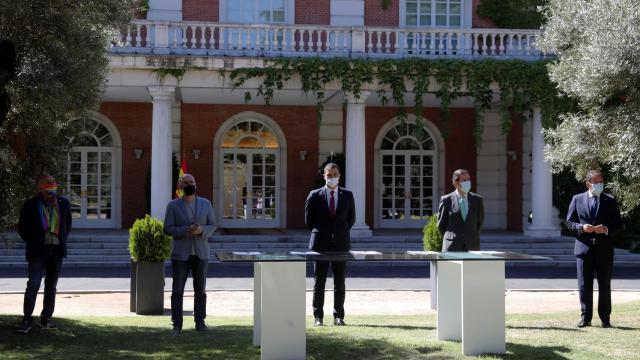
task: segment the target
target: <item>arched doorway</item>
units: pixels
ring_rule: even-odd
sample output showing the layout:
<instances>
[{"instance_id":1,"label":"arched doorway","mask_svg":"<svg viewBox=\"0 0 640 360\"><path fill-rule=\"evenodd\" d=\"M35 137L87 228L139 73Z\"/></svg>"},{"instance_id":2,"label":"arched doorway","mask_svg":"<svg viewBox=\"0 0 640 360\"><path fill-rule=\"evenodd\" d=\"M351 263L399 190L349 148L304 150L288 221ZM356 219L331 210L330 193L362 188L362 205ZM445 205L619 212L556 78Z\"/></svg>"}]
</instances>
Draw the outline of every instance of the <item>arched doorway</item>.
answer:
<instances>
[{"instance_id":1,"label":"arched doorway","mask_svg":"<svg viewBox=\"0 0 640 360\"><path fill-rule=\"evenodd\" d=\"M229 120L220 130L214 145L218 151L217 179L218 209L221 227L234 228L277 228L282 226L284 215L283 177L283 155L287 148L283 148L284 138L276 123L261 115L253 113L242 113Z\"/></svg>"},{"instance_id":2,"label":"arched doorway","mask_svg":"<svg viewBox=\"0 0 640 360\"><path fill-rule=\"evenodd\" d=\"M72 148L67 157L67 164L65 186L71 205L73 227L80 228L115 228L120 226L120 185L119 181L121 148L118 132L110 121L100 114L96 114L91 117L80 118L73 120L71 126L75 128L76 137L68 137Z\"/></svg>"},{"instance_id":3,"label":"arched doorway","mask_svg":"<svg viewBox=\"0 0 640 360\"><path fill-rule=\"evenodd\" d=\"M425 124L421 132L414 120L407 120L403 122L396 120L392 120L379 132L375 145L376 152L375 161L375 209L374 226L384 228L419 228L424 226L426 220L437 211L438 199L440 188L441 167L444 163L444 154L441 148L442 139L433 135L439 134L434 126L424 120Z\"/></svg>"}]
</instances>

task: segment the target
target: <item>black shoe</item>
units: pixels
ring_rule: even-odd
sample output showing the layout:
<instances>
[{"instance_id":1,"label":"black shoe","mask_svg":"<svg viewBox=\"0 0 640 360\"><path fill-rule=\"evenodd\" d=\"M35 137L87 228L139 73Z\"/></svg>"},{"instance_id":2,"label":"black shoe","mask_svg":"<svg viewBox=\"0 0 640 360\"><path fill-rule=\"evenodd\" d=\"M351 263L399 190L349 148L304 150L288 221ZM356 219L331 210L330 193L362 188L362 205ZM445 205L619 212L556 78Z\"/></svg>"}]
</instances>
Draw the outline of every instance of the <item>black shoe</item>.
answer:
<instances>
[{"instance_id":1,"label":"black shoe","mask_svg":"<svg viewBox=\"0 0 640 360\"><path fill-rule=\"evenodd\" d=\"M171 331L171 335L176 336L180 334L182 329L180 328L182 327L174 326L173 327Z\"/></svg>"},{"instance_id":2,"label":"black shoe","mask_svg":"<svg viewBox=\"0 0 640 360\"><path fill-rule=\"evenodd\" d=\"M22 322L16 331L16 332L25 334L27 333L31 330L32 326L30 321L25 321L27 320L23 321Z\"/></svg>"},{"instance_id":3,"label":"black shoe","mask_svg":"<svg viewBox=\"0 0 640 360\"><path fill-rule=\"evenodd\" d=\"M579 328L583 328L586 327L591 326L591 322L587 322L583 320L577 325Z\"/></svg>"},{"instance_id":4,"label":"black shoe","mask_svg":"<svg viewBox=\"0 0 640 360\"><path fill-rule=\"evenodd\" d=\"M611 328L612 326L610 322L608 321L603 321L602 324L602 328Z\"/></svg>"},{"instance_id":5,"label":"black shoe","mask_svg":"<svg viewBox=\"0 0 640 360\"><path fill-rule=\"evenodd\" d=\"M208 328L204 322L200 322L202 323L196 323L195 328L196 331L204 332L208 331Z\"/></svg>"},{"instance_id":6,"label":"black shoe","mask_svg":"<svg viewBox=\"0 0 640 360\"><path fill-rule=\"evenodd\" d=\"M316 317L314 322L314 326L323 326L323 322L322 318Z\"/></svg>"},{"instance_id":7,"label":"black shoe","mask_svg":"<svg viewBox=\"0 0 640 360\"><path fill-rule=\"evenodd\" d=\"M41 328L44 329L49 329L53 330L58 328L55 322L54 322L50 319L45 319L41 320Z\"/></svg>"},{"instance_id":8,"label":"black shoe","mask_svg":"<svg viewBox=\"0 0 640 360\"><path fill-rule=\"evenodd\" d=\"M342 318L335 318L334 321L334 325L339 326L345 326L345 324Z\"/></svg>"}]
</instances>

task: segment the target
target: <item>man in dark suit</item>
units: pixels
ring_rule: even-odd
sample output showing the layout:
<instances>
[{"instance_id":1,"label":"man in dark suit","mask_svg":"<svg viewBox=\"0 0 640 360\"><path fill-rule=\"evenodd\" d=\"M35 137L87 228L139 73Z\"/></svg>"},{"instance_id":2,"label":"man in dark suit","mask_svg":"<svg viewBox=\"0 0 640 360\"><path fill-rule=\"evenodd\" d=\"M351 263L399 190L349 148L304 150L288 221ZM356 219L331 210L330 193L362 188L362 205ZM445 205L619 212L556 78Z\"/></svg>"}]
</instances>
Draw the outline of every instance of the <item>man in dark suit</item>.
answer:
<instances>
[{"instance_id":1,"label":"man in dark suit","mask_svg":"<svg viewBox=\"0 0 640 360\"><path fill-rule=\"evenodd\" d=\"M602 173L597 170L589 170L586 177L586 184L588 191L574 196L569 207L565 224L568 229L575 233L575 242L574 253L577 257L577 270L581 311L581 319L577 327L590 327L593 313L593 289L594 271L597 279L599 291L598 300L598 314L602 322L602 327L611 327L610 321L611 307L611 280L613 264L614 250L612 240L612 235L623 226L619 208L615 199L610 194L603 194L604 184Z\"/></svg>"},{"instance_id":2,"label":"man in dark suit","mask_svg":"<svg viewBox=\"0 0 640 360\"><path fill-rule=\"evenodd\" d=\"M351 249L350 230L356 220L355 205L352 192L338 186L340 174L339 166L330 162L324 168L324 175L326 186L310 192L305 202L305 222L311 231L309 249L318 252L347 252ZM329 265L331 265L334 282L334 325L344 325L344 314L346 261L315 261L314 276L313 310L315 319L314 326L323 326L323 310L326 281Z\"/></svg>"},{"instance_id":3,"label":"man in dark suit","mask_svg":"<svg viewBox=\"0 0 640 360\"><path fill-rule=\"evenodd\" d=\"M479 235L483 226L484 216L483 202L482 197L474 193L470 192L471 186L471 180L469 172L464 169L457 169L452 176L452 183L456 190L441 197L439 205L438 216L438 227L443 236L442 252L480 250L480 244Z\"/></svg>"},{"instance_id":4,"label":"man in dark suit","mask_svg":"<svg viewBox=\"0 0 640 360\"><path fill-rule=\"evenodd\" d=\"M72 225L70 204L67 199L57 196L58 186L52 176L42 175L37 178L37 188L39 193L25 202L20 212L18 231L20 236L26 244L26 259L28 263L28 279L23 308L24 313L23 320L17 331L23 333L28 333L32 325L32 317L38 292L44 275L45 279L44 300L40 320L42 328L49 329L57 328L51 319L55 306L56 288L63 260L67 253L66 241Z\"/></svg>"}]
</instances>

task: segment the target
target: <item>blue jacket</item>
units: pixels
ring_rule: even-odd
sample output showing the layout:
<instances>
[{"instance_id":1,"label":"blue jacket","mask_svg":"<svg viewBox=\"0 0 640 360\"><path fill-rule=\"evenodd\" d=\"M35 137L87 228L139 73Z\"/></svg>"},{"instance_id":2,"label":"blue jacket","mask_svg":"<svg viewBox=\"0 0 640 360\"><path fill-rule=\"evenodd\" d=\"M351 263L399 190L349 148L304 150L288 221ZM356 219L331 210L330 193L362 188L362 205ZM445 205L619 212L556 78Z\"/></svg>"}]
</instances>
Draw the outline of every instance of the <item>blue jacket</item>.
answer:
<instances>
[{"instance_id":1,"label":"blue jacket","mask_svg":"<svg viewBox=\"0 0 640 360\"><path fill-rule=\"evenodd\" d=\"M217 228L212 206L210 201L202 197L196 196L196 217L195 221L189 216L189 212L184 202L181 198L173 200L167 205L165 216L164 226L165 232L171 235L174 239L172 249L171 259L176 260L185 261L189 259L193 247L195 246L196 254L198 258L204 260L209 259L209 247L208 240L213 234ZM188 232L189 226L195 223L199 224L203 230L202 234L197 236L190 235Z\"/></svg>"},{"instance_id":2,"label":"blue jacket","mask_svg":"<svg viewBox=\"0 0 640 360\"><path fill-rule=\"evenodd\" d=\"M594 246L594 242L604 249L613 251L612 235L623 227L619 208L615 199L609 194L601 194L596 215L595 220L591 220L589 201L589 191L574 196L569 207L565 224L566 228L575 234L576 240L574 250L575 255L584 255ZM599 225L600 224L605 225L608 229L608 234L583 233L583 224Z\"/></svg>"}]
</instances>

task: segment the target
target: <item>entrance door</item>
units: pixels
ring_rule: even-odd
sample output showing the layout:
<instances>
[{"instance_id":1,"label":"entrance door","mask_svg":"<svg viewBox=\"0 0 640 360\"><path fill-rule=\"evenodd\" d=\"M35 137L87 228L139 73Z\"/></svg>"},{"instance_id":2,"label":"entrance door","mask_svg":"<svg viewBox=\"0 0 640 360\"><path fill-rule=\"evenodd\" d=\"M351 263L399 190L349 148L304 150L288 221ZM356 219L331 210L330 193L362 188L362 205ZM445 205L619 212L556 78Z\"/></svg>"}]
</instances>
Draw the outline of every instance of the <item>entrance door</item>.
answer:
<instances>
[{"instance_id":1,"label":"entrance door","mask_svg":"<svg viewBox=\"0 0 640 360\"><path fill-rule=\"evenodd\" d=\"M82 228L111 228L117 226L114 217L116 209L114 200L115 188L115 173L114 158L115 151L111 135L104 125L93 119L80 119L75 121L74 125L78 127L80 131L76 137L69 140L74 146L68 155L66 179L65 186L71 205L73 227Z\"/></svg>"},{"instance_id":2,"label":"entrance door","mask_svg":"<svg viewBox=\"0 0 640 360\"><path fill-rule=\"evenodd\" d=\"M426 130L418 134L416 124L406 123L397 125L387 132L381 144L380 199L380 226L390 228L419 228L424 226L425 222L435 211L437 205L436 200L436 153L432 139Z\"/></svg>"},{"instance_id":3,"label":"entrance door","mask_svg":"<svg viewBox=\"0 0 640 360\"><path fill-rule=\"evenodd\" d=\"M220 151L222 158L222 191L221 202L222 212L221 226L232 228L252 227L257 228L276 228L280 226L279 166L279 151L275 137L269 128L262 123L255 120L248 120L234 126L227 133L223 141L223 147Z\"/></svg>"}]
</instances>

